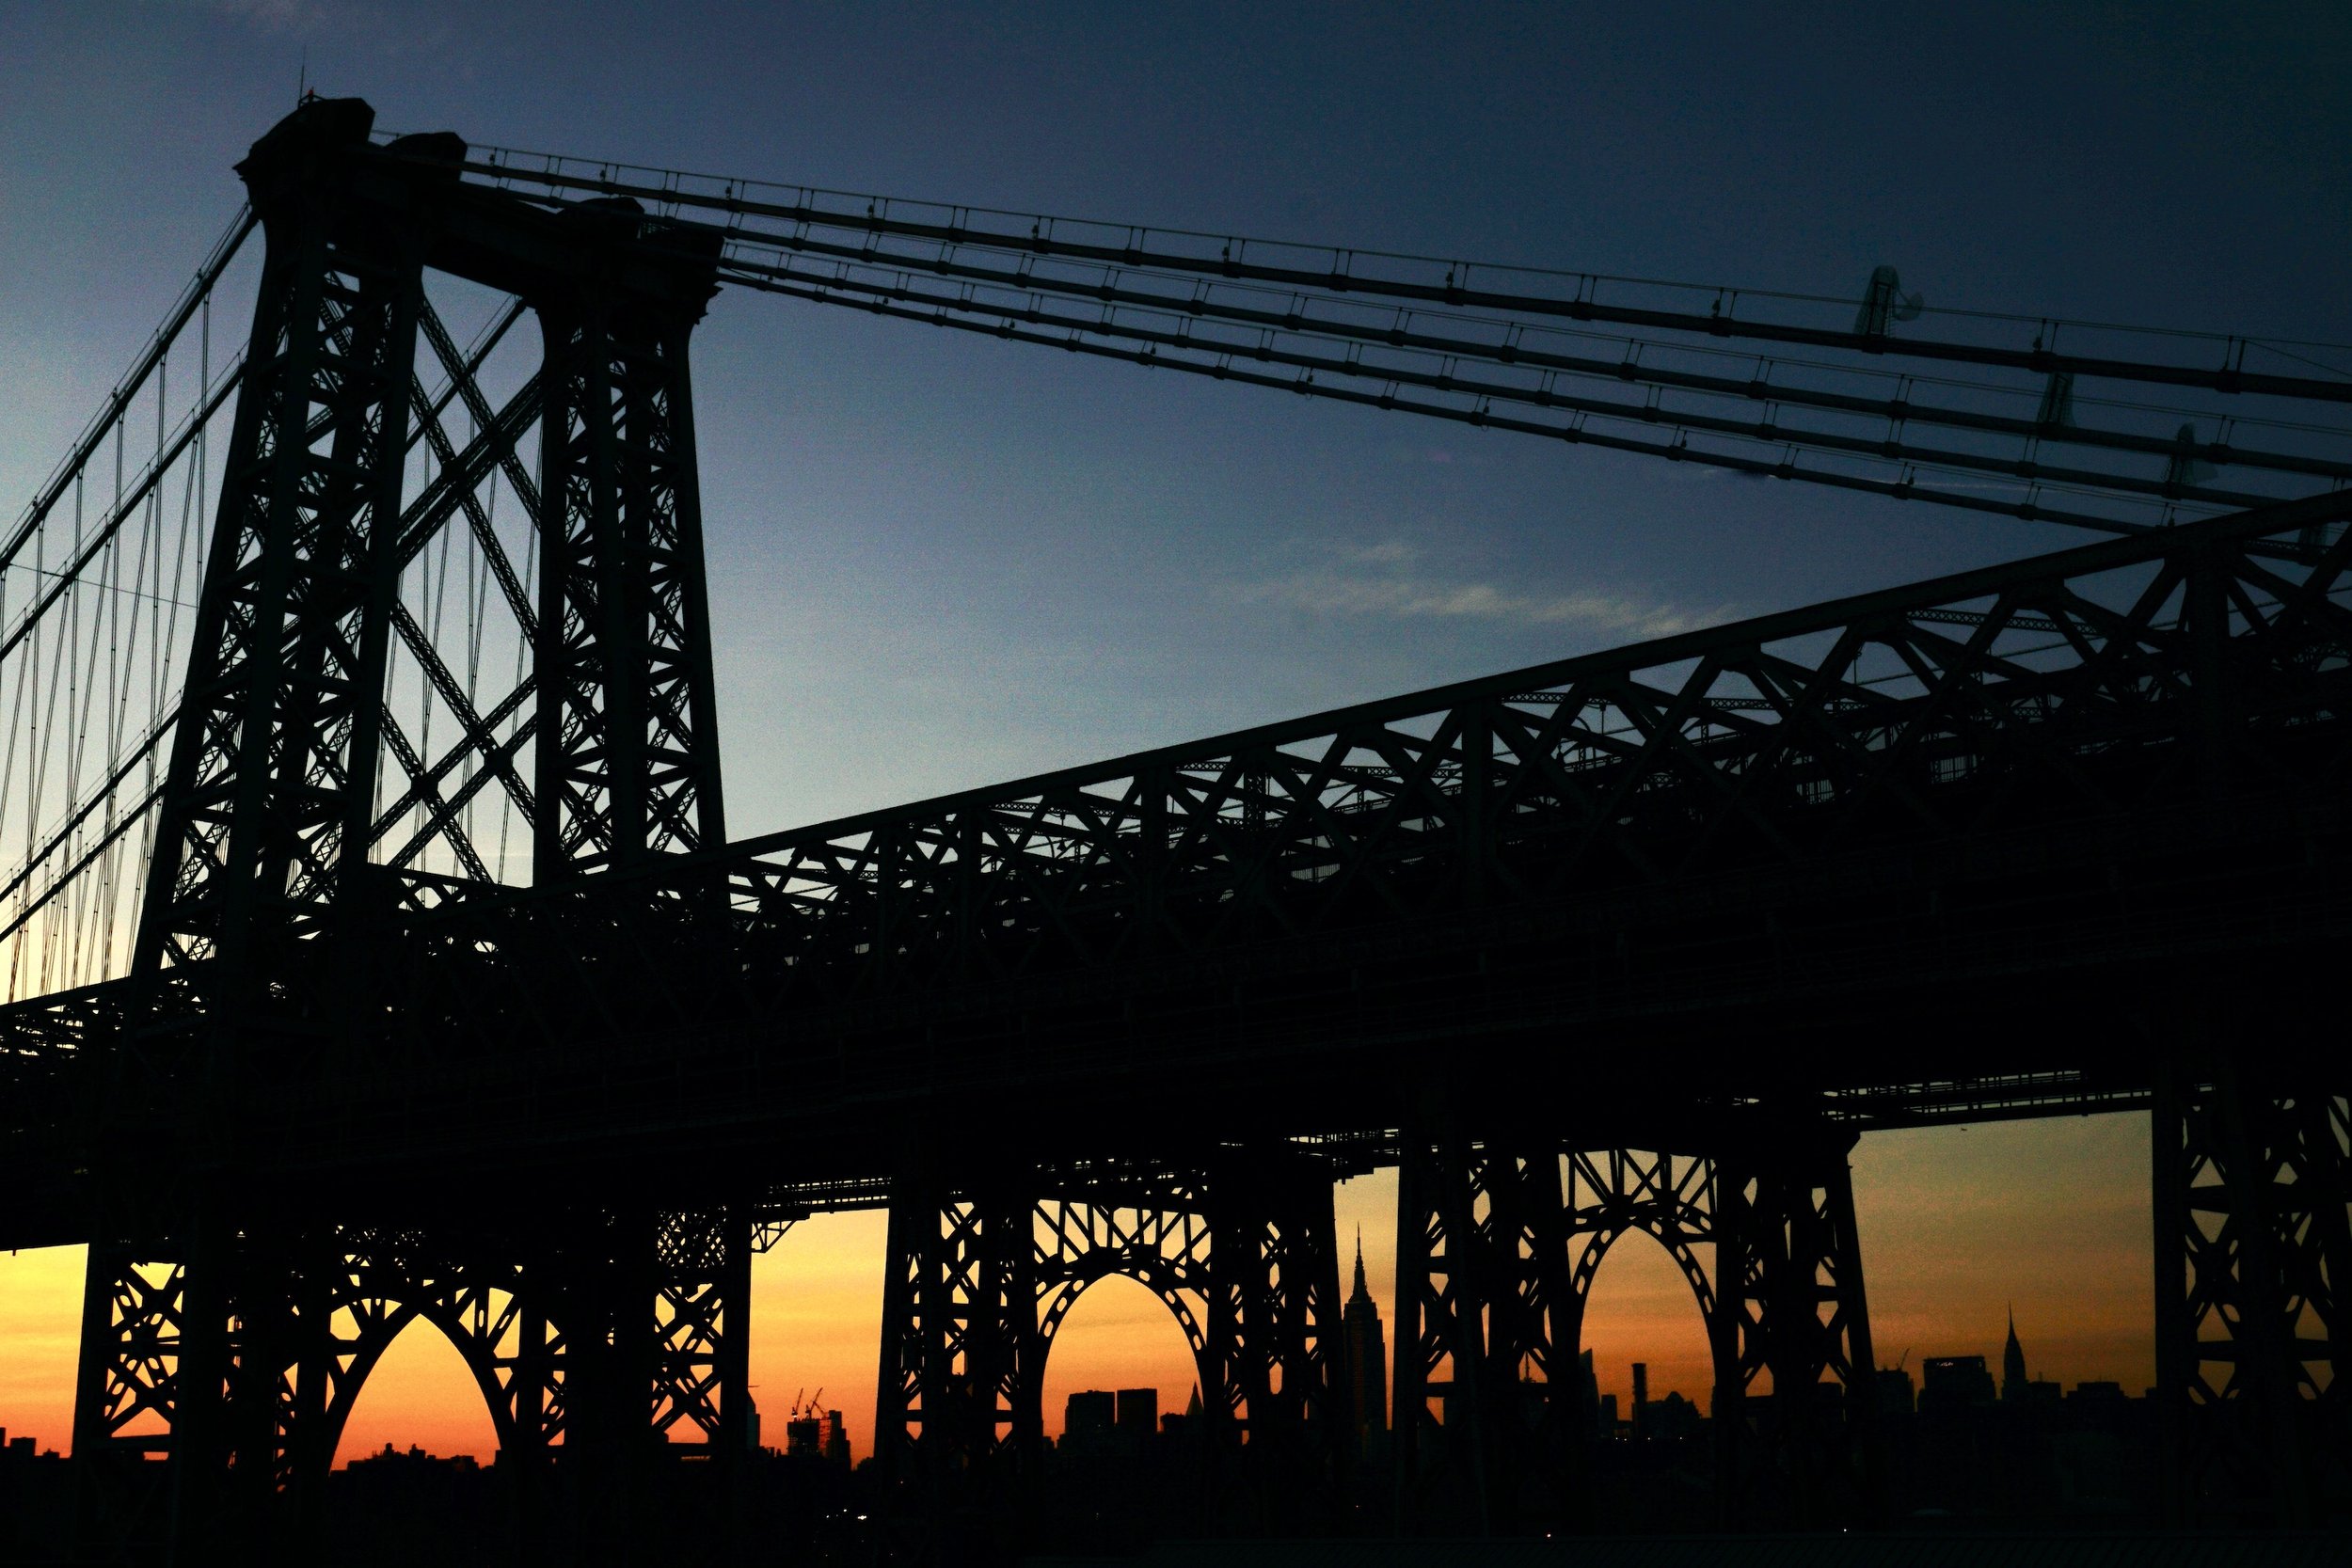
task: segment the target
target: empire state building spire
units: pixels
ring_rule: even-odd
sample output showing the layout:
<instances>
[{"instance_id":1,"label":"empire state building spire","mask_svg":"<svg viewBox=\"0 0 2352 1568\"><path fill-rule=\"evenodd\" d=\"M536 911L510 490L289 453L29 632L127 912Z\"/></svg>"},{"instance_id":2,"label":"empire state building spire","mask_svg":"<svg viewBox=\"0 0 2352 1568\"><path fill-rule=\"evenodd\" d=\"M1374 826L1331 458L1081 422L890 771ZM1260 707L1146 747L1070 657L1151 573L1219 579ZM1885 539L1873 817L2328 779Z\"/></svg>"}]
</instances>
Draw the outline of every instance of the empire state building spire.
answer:
<instances>
[{"instance_id":1,"label":"empire state building spire","mask_svg":"<svg viewBox=\"0 0 2352 1568\"><path fill-rule=\"evenodd\" d=\"M1360 1440L1368 1444L1388 1430L1387 1386L1387 1350L1383 1324L1368 1290L1359 1227L1358 1237L1353 1292L1343 1307L1343 1324L1347 1370Z\"/></svg>"}]
</instances>

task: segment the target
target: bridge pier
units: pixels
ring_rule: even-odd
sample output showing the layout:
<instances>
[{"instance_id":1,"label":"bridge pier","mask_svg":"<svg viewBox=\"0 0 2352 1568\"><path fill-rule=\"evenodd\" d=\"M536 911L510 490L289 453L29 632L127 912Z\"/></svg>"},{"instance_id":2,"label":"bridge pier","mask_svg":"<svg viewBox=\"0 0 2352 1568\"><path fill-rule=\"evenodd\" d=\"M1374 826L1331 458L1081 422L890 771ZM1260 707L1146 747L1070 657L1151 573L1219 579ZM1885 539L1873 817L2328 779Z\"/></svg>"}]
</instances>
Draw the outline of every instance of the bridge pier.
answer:
<instances>
[{"instance_id":1,"label":"bridge pier","mask_svg":"<svg viewBox=\"0 0 2352 1568\"><path fill-rule=\"evenodd\" d=\"M1392 1435L1400 1528L1420 1525L1486 1533L1560 1514L1565 1499L1575 1421L1575 1345L1566 1231L1557 1147L1549 1142L1477 1142L1449 1131L1438 1135L1407 1134L1400 1165ZM1434 1398L1442 1413L1433 1419L1427 1405Z\"/></svg>"},{"instance_id":2,"label":"bridge pier","mask_svg":"<svg viewBox=\"0 0 2352 1568\"><path fill-rule=\"evenodd\" d=\"M335 1377L326 1253L310 1229L274 1213L237 1224L216 1185L200 1183L176 1240L93 1244L87 1267L73 1447L81 1479L81 1550L94 1558L122 1551L134 1540L160 1534L174 1543L183 1560L298 1560L324 1511L319 1485L333 1450L330 1388Z\"/></svg>"},{"instance_id":3,"label":"bridge pier","mask_svg":"<svg viewBox=\"0 0 2352 1568\"><path fill-rule=\"evenodd\" d=\"M505 1370L514 1406L514 1458L523 1491L517 1517L530 1542L551 1560L633 1560L732 1544L742 1469L749 1459L748 1328L752 1225L748 1206L723 1204L671 1209L644 1200L618 1199L581 1206L557 1220L555 1245L522 1265L526 1282L535 1271L541 1286L519 1312L517 1352Z\"/></svg>"},{"instance_id":4,"label":"bridge pier","mask_svg":"<svg viewBox=\"0 0 2352 1568\"><path fill-rule=\"evenodd\" d=\"M322 1485L360 1388L393 1338L421 1317L450 1339L484 1391L510 1478L518 1553L566 1561L677 1545L678 1526L668 1489L695 1486L697 1502L720 1501L696 1539L725 1541L748 1441L746 1381L751 1216L740 1205L660 1212L644 1204L545 1213L533 1225L558 1233L545 1241L445 1223L310 1230L258 1218L231 1227L216 1200L192 1214L183 1243L92 1248L74 1430L85 1556L117 1557L133 1542L168 1538L186 1560L310 1560L323 1539Z\"/></svg>"},{"instance_id":5,"label":"bridge pier","mask_svg":"<svg viewBox=\"0 0 2352 1568\"><path fill-rule=\"evenodd\" d=\"M1881 1522L1882 1500L1875 1370L1848 1158L1854 1134L1813 1125L1767 1122L1749 1129L1718 1158L1715 1178L1716 1303L1710 1328L1718 1377L1711 1416L1718 1449L1717 1506L1724 1528L1869 1527Z\"/></svg>"},{"instance_id":6,"label":"bridge pier","mask_svg":"<svg viewBox=\"0 0 2352 1568\"><path fill-rule=\"evenodd\" d=\"M2180 1527L2217 1525L2308 1527L2352 1514L2352 1307L2344 1292L2351 1278L2352 1098L2317 1069L2260 1071L2225 1048L2168 1064L2160 1071L2152 1117L2161 1497L2168 1523Z\"/></svg>"},{"instance_id":7,"label":"bridge pier","mask_svg":"<svg viewBox=\"0 0 2352 1568\"><path fill-rule=\"evenodd\" d=\"M958 1192L926 1170L900 1179L890 1203L875 1450L891 1483L936 1495L961 1476L1010 1481L1033 1466L1043 1443L1031 1227L1036 1199L1026 1179L1009 1176L973 1192Z\"/></svg>"},{"instance_id":8,"label":"bridge pier","mask_svg":"<svg viewBox=\"0 0 2352 1568\"><path fill-rule=\"evenodd\" d=\"M1280 1147L1225 1150L1210 1166L1207 1189L1212 1293L1205 1325L1202 1398L1209 1416L1209 1506L1213 1519L1235 1528L1284 1534L1326 1516L1352 1465L1356 1435L1344 1356L1331 1169L1324 1162Z\"/></svg>"},{"instance_id":9,"label":"bridge pier","mask_svg":"<svg viewBox=\"0 0 2352 1568\"><path fill-rule=\"evenodd\" d=\"M77 1531L87 1556L112 1556L111 1543L156 1529L168 1497L181 1321L184 1305L185 1267L164 1248L102 1240L90 1244L86 1265L72 1446L77 1483Z\"/></svg>"}]
</instances>

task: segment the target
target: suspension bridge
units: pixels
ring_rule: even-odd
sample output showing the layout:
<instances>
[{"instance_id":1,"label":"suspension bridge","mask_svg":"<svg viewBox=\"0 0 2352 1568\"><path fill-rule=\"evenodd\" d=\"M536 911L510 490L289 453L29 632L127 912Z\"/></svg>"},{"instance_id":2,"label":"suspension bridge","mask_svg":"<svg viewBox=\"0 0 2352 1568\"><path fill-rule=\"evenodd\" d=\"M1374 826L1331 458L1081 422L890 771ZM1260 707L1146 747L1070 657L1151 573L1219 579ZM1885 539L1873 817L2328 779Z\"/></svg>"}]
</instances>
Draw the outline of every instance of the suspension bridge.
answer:
<instances>
[{"instance_id":1,"label":"suspension bridge","mask_svg":"<svg viewBox=\"0 0 2352 1568\"><path fill-rule=\"evenodd\" d=\"M1401 1528L1574 1528L1581 1447L1569 1396L1586 1286L1617 1236L1645 1230L1681 1263L1709 1326L1720 1524L1742 1528L1876 1522L1874 1358L1846 1153L1873 1129L2126 1108L2152 1115L2165 1493L2179 1523L2312 1524L2352 1509L2349 1101L2332 962L2352 931L2350 377L2324 346L1920 309L1887 270L1843 300L1518 268L892 199L376 134L365 103L310 99L239 165L248 203L0 547L1 1245L89 1245L73 1448L90 1550L248 1551L312 1540L342 1422L389 1338L421 1317L457 1345L492 1412L501 1453L562 1551L678 1538L677 1475L719 1497L746 1439L744 1324L751 1254L813 1211L889 1209L877 1452L910 1514L1017 1496L1042 1446L1042 1362L1074 1294L1108 1273L1143 1281L1185 1328L1235 1528L1317 1528L1353 1454L1329 1183L1375 1165L1400 1169L1392 1521ZM748 840L727 833L703 558L689 340L721 287L1549 441L2048 525L2056 553ZM468 336L436 308L453 279L493 305Z\"/></svg>"}]
</instances>

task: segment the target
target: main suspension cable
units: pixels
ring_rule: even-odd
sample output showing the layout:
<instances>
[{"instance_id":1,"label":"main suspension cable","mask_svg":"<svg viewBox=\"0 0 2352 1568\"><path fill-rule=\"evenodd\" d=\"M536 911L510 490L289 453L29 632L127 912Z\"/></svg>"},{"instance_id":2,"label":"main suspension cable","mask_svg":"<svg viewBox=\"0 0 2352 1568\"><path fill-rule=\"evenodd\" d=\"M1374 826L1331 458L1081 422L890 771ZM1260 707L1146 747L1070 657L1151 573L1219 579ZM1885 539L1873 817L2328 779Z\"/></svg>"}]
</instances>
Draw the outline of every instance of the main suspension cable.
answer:
<instances>
[{"instance_id":1,"label":"main suspension cable","mask_svg":"<svg viewBox=\"0 0 2352 1568\"><path fill-rule=\"evenodd\" d=\"M2331 372L2332 346L1967 311L1933 311L1944 340L1894 330L1915 314L1874 280L1851 330L1823 321L1854 300L1670 283L1051 218L483 149L464 165L469 175L551 206L622 197L680 220L713 214L723 232L722 278L743 287L1021 341L1739 471L2118 532L2352 485L2351 377L2288 373L2280 365ZM2227 409L2115 399L2076 384L2098 377L2219 394ZM2137 353L2098 352L2097 333L2135 339ZM1988 500L1972 476L1990 476L2017 499ZM2279 417L2296 404L2328 411L2319 422ZM649 225L641 243L659 248L665 230Z\"/></svg>"},{"instance_id":2,"label":"main suspension cable","mask_svg":"<svg viewBox=\"0 0 2352 1568\"><path fill-rule=\"evenodd\" d=\"M1938 308L1920 314L2000 334L2032 332L2030 346L1894 335L1866 315L1851 330L1820 325L1820 317L1855 310L1853 298L1532 267L1026 214L968 205L930 202L480 146L460 166L492 182L585 196L631 198L666 213L690 208L869 236L946 247L974 246L1328 293L1680 332L2016 370L2352 404L2352 345L2153 328L2073 319ZM2200 350L2206 363L2057 350L2056 340L2064 333L2112 335ZM1604 299L1608 290L1657 292L1692 300L1692 307L1670 309ZM2246 357L2255 351L2330 373L2317 376L2247 369ZM1738 314L1741 301L1781 309L1803 320L1776 320Z\"/></svg>"}]
</instances>

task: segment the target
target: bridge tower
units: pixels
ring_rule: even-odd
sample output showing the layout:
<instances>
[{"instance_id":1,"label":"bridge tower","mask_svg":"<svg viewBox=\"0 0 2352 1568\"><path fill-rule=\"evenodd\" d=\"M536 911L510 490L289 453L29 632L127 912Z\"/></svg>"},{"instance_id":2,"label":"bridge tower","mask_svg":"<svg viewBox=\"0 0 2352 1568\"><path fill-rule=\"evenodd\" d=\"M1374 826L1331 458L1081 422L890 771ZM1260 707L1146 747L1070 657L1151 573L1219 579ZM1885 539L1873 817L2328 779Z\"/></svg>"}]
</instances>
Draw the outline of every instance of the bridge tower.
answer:
<instances>
[{"instance_id":1,"label":"bridge tower","mask_svg":"<svg viewBox=\"0 0 2352 1568\"><path fill-rule=\"evenodd\" d=\"M152 1042L176 1087L200 1104L213 1140L188 1170L115 1169L102 1237L90 1251L75 1420L75 1453L167 1456L183 1536L260 1540L303 1512L359 1379L399 1324L496 1269L526 1328L508 1366L460 1343L501 1401L500 1430L527 1464L559 1433L589 1493L626 1500L628 1458L680 1423L723 1453L744 1449L740 1320L748 1289L749 1212L719 1196L689 1212L664 1211L620 1178L583 1177L565 1192L463 1197L431 1212L345 1214L248 1175L279 1132L249 1110L252 1087L310 1073L357 1003L354 951L380 881L369 864L401 570L459 506L404 498L413 414L432 429L452 492L515 460L527 418L485 419L472 448L448 451L416 367L420 331L429 333L470 408L486 406L424 302L428 267L518 296L543 326L543 366L516 406L539 411L538 600L529 633L534 686L533 879L556 886L724 841L687 344L714 288L717 232L649 217L627 199L551 210L459 179L466 145L446 133L373 144L365 103L311 99L258 142L239 168L267 239L261 282L135 948L136 972L188 994L199 1022ZM432 1278L399 1277L420 1231L445 1243ZM478 722L469 736L487 767L513 767ZM378 1247L362 1234L406 1234L402 1247Z\"/></svg>"}]
</instances>

